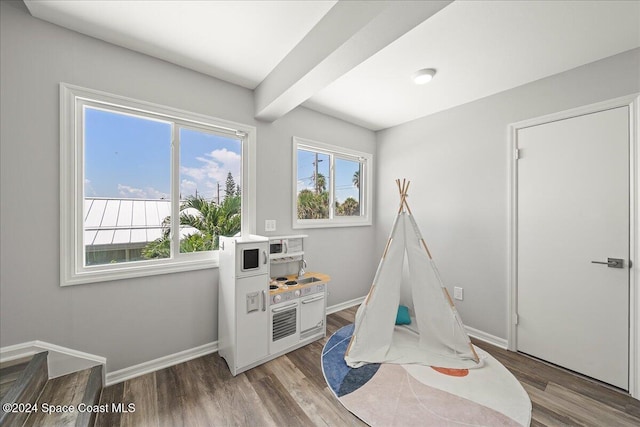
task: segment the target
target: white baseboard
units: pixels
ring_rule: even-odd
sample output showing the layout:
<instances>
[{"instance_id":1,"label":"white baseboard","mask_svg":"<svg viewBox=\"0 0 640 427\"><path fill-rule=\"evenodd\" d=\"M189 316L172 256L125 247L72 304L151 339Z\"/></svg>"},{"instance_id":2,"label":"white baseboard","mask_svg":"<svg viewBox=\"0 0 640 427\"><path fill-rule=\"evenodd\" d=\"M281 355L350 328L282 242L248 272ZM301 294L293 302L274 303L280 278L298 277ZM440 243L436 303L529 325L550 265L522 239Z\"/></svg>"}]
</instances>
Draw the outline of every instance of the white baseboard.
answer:
<instances>
[{"instance_id":1,"label":"white baseboard","mask_svg":"<svg viewBox=\"0 0 640 427\"><path fill-rule=\"evenodd\" d=\"M487 333L465 325L465 330L469 336L485 342L506 350L508 348L508 344L507 340Z\"/></svg>"},{"instance_id":2,"label":"white baseboard","mask_svg":"<svg viewBox=\"0 0 640 427\"><path fill-rule=\"evenodd\" d=\"M108 386L115 384L149 373L191 360L218 351L218 342L216 341L208 344L169 355L116 371L107 373L105 385ZM361 304L365 297L361 297L338 304L327 308L327 315L335 312Z\"/></svg>"},{"instance_id":3,"label":"white baseboard","mask_svg":"<svg viewBox=\"0 0 640 427\"><path fill-rule=\"evenodd\" d=\"M118 383L149 373L191 360L202 356L216 352L218 349L218 342L216 341L204 345L155 359L109 373L106 376L105 386L109 386Z\"/></svg>"},{"instance_id":4,"label":"white baseboard","mask_svg":"<svg viewBox=\"0 0 640 427\"><path fill-rule=\"evenodd\" d=\"M341 303L328 307L327 306L326 313L327 315L358 305L359 305L363 302L366 297L367 296L363 296L358 298Z\"/></svg>"},{"instance_id":5,"label":"white baseboard","mask_svg":"<svg viewBox=\"0 0 640 427\"><path fill-rule=\"evenodd\" d=\"M479 340L483 341L503 349L507 349L507 340L468 326L464 326L468 335ZM361 304L367 296L363 296L355 299L327 307L326 313L327 315Z\"/></svg>"},{"instance_id":6,"label":"white baseboard","mask_svg":"<svg viewBox=\"0 0 640 427\"><path fill-rule=\"evenodd\" d=\"M54 378L74 372L90 368L99 365L106 366L106 358L49 343L42 341L37 340L0 348L0 363L8 362L13 360L31 356L44 351L48 351L48 374L49 378ZM105 371L103 368L103 382Z\"/></svg>"},{"instance_id":7,"label":"white baseboard","mask_svg":"<svg viewBox=\"0 0 640 427\"><path fill-rule=\"evenodd\" d=\"M36 341L32 341L28 342L19 344L0 348L0 363L4 363L25 357L33 356L41 350L35 346Z\"/></svg>"}]
</instances>

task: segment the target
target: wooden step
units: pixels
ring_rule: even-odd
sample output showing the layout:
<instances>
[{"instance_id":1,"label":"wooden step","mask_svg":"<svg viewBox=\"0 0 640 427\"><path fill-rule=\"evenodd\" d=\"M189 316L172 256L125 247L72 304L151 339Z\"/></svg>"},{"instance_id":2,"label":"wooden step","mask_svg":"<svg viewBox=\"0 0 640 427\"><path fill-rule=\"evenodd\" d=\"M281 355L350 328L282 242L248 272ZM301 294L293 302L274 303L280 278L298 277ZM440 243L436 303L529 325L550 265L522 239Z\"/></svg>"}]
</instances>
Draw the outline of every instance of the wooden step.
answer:
<instances>
[{"instance_id":1,"label":"wooden step","mask_svg":"<svg viewBox=\"0 0 640 427\"><path fill-rule=\"evenodd\" d=\"M98 405L100 401L103 387L103 368L101 364L90 369L89 377L85 389L82 401L85 407ZM75 424L77 427L94 426L96 418L98 412L94 411L87 411L79 414Z\"/></svg>"},{"instance_id":2,"label":"wooden step","mask_svg":"<svg viewBox=\"0 0 640 427\"><path fill-rule=\"evenodd\" d=\"M2 400L12 386L27 366L32 357L33 356L3 363L0 367L0 400Z\"/></svg>"},{"instance_id":3,"label":"wooden step","mask_svg":"<svg viewBox=\"0 0 640 427\"><path fill-rule=\"evenodd\" d=\"M17 373L17 377L1 400L2 408L2 412L0 412L0 426L18 426L22 425L29 415L28 411L4 412L5 405L10 404L24 404L28 407L36 402L47 382L48 378L48 365L47 360L48 352L42 352L33 356L24 369Z\"/></svg>"},{"instance_id":4,"label":"wooden step","mask_svg":"<svg viewBox=\"0 0 640 427\"><path fill-rule=\"evenodd\" d=\"M59 377L50 379L46 384L37 402L38 411L31 414L27 419L23 426L79 426L94 426L96 413L85 409L99 403L102 387L102 365L94 367Z\"/></svg>"}]
</instances>

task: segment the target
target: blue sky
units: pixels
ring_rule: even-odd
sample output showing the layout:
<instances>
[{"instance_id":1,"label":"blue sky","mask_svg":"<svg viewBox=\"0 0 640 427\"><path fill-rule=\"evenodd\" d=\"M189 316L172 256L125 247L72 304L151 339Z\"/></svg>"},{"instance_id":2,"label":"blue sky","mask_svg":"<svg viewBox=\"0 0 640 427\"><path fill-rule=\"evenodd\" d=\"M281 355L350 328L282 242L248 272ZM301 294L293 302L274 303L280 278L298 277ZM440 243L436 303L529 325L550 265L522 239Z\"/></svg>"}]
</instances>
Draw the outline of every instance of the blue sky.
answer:
<instances>
[{"instance_id":1,"label":"blue sky","mask_svg":"<svg viewBox=\"0 0 640 427\"><path fill-rule=\"evenodd\" d=\"M358 189L353 184L353 175L359 168L359 162L335 158L336 200L341 203L350 196L359 201ZM297 163L298 191L305 189L314 190L313 178L314 174L315 152L299 149ZM329 156L325 154L318 154L318 172L328 178L329 176ZM330 182L327 181L327 187Z\"/></svg>"},{"instance_id":2,"label":"blue sky","mask_svg":"<svg viewBox=\"0 0 640 427\"><path fill-rule=\"evenodd\" d=\"M181 165L180 172L180 178L181 194L183 198L189 195L193 195L196 191L205 198L218 200L217 182L220 182L220 198L223 200L227 175L231 172L235 182L242 187L241 174L241 140L230 137L207 133L202 131L182 128L180 132L180 161Z\"/></svg>"},{"instance_id":3,"label":"blue sky","mask_svg":"<svg viewBox=\"0 0 640 427\"><path fill-rule=\"evenodd\" d=\"M94 197L154 199L169 198L171 186L171 123L110 112L87 107L85 111L85 197ZM241 144L239 140L229 137L181 127L180 134L180 187L182 199L197 192L208 199L217 198L217 182L221 185L220 193L223 198L227 173L231 172L236 182L241 185Z\"/></svg>"}]
</instances>

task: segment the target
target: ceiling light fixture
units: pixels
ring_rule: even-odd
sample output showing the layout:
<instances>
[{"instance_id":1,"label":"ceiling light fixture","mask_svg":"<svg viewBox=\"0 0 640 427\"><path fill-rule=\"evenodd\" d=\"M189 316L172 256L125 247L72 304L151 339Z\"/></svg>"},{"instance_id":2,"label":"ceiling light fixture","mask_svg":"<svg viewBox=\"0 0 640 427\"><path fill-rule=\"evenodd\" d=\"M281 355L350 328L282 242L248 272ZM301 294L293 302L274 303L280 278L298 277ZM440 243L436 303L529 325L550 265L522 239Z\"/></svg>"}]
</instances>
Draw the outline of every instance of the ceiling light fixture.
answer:
<instances>
[{"instance_id":1,"label":"ceiling light fixture","mask_svg":"<svg viewBox=\"0 0 640 427\"><path fill-rule=\"evenodd\" d=\"M423 84L427 83L432 80L436 73L435 69L430 68L428 69L422 69L413 74L413 79L415 84Z\"/></svg>"}]
</instances>

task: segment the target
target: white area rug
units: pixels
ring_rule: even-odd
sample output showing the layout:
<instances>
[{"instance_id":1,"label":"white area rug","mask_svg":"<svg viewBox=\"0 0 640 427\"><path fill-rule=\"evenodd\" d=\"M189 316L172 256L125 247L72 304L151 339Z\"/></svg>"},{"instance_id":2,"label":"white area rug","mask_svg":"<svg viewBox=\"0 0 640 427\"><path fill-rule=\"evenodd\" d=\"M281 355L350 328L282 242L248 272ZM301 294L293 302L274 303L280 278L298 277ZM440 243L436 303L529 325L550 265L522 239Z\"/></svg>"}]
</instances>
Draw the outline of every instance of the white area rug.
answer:
<instances>
[{"instance_id":1,"label":"white area rug","mask_svg":"<svg viewBox=\"0 0 640 427\"><path fill-rule=\"evenodd\" d=\"M373 426L406 426L411 425L434 426L529 426L531 418L531 402L524 388L507 369L489 354L476 347L476 351L484 361L484 365L477 369L437 369L421 365L371 364L355 369L348 367L344 361L344 354L353 330L353 325L349 325L336 332L327 342L323 350L322 361L323 372L328 384L335 395L346 408L366 423Z\"/></svg>"}]
</instances>

